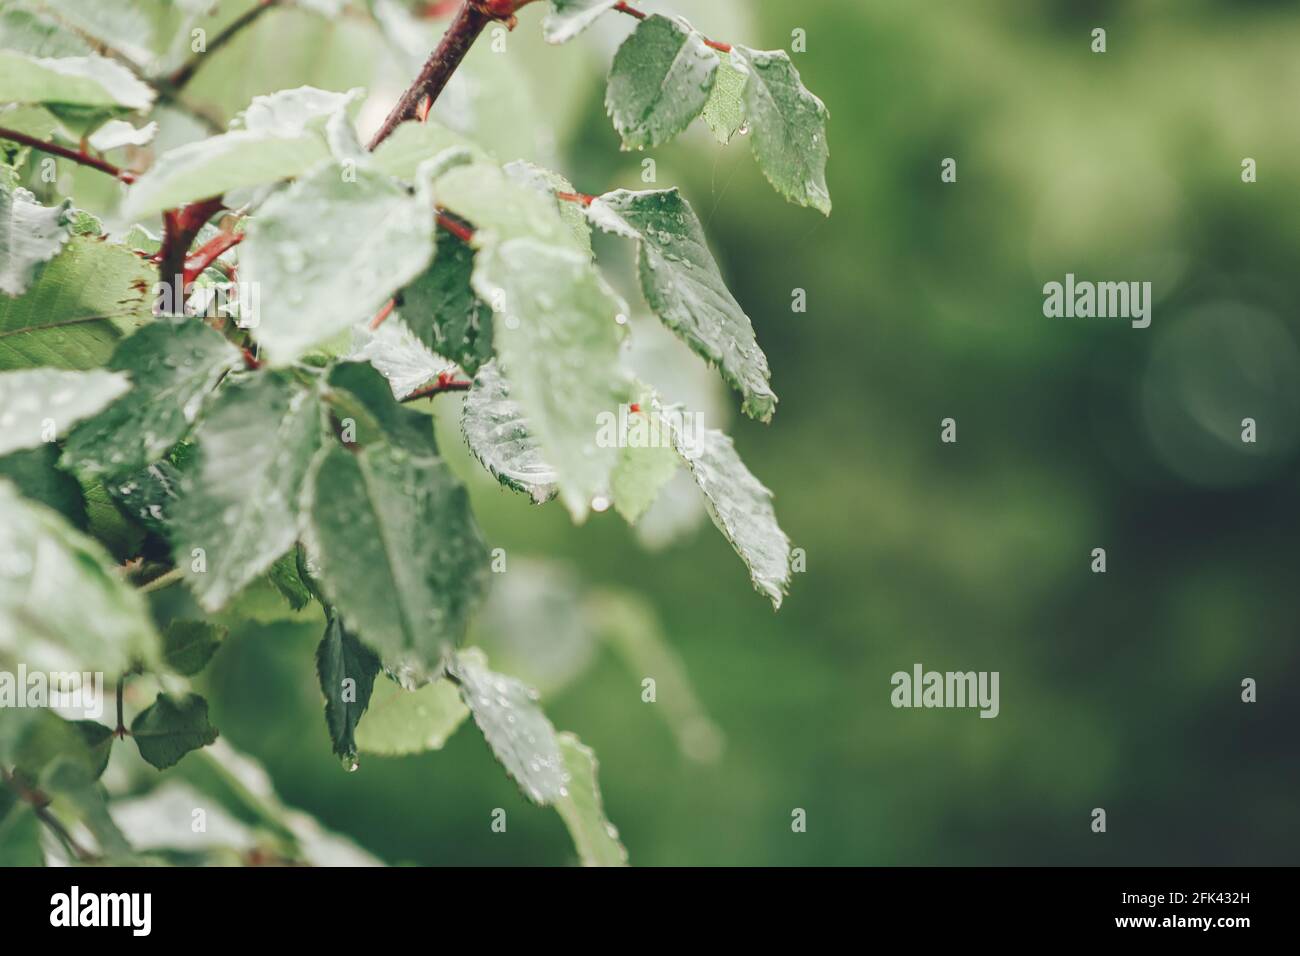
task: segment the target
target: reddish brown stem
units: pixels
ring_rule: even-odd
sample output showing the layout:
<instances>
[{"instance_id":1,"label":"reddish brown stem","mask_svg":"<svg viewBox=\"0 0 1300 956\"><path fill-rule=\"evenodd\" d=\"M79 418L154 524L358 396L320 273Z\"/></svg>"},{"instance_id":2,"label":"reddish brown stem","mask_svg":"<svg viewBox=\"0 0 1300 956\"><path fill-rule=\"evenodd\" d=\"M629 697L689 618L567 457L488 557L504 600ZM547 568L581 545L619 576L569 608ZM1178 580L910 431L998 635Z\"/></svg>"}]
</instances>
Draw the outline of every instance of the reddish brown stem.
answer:
<instances>
[{"instance_id":1,"label":"reddish brown stem","mask_svg":"<svg viewBox=\"0 0 1300 956\"><path fill-rule=\"evenodd\" d=\"M416 390L401 400L403 402L409 402L433 396L447 392L466 391L472 387L472 382L454 379L449 373L441 373L436 382Z\"/></svg>"},{"instance_id":2,"label":"reddish brown stem","mask_svg":"<svg viewBox=\"0 0 1300 956\"><path fill-rule=\"evenodd\" d=\"M164 211L164 232L162 246L158 254L160 278L165 283L174 282L179 275L184 283L186 261L190 246L204 224L214 215L225 208L220 196L198 201L177 209Z\"/></svg>"},{"instance_id":3,"label":"reddish brown stem","mask_svg":"<svg viewBox=\"0 0 1300 956\"><path fill-rule=\"evenodd\" d=\"M386 304L382 307L372 320L368 328L372 331L378 329L389 316L395 308L395 299L390 298Z\"/></svg>"},{"instance_id":4,"label":"reddish brown stem","mask_svg":"<svg viewBox=\"0 0 1300 956\"><path fill-rule=\"evenodd\" d=\"M0 139L10 140L46 153L68 159L79 164L102 172L115 177L125 183L132 183L135 179L135 175L104 160L89 155L84 150L80 151L41 140L18 131L0 127Z\"/></svg>"},{"instance_id":5,"label":"reddish brown stem","mask_svg":"<svg viewBox=\"0 0 1300 956\"><path fill-rule=\"evenodd\" d=\"M243 240L244 233L222 232L207 242L186 259L183 276L186 287L199 276L223 254Z\"/></svg>"},{"instance_id":6,"label":"reddish brown stem","mask_svg":"<svg viewBox=\"0 0 1300 956\"><path fill-rule=\"evenodd\" d=\"M647 14L625 2L620 2L615 5L613 9L625 14L629 15L639 20L643 20L647 18ZM728 53L732 50L731 45L706 38L702 38L704 43L708 46L721 52Z\"/></svg>"},{"instance_id":7,"label":"reddish brown stem","mask_svg":"<svg viewBox=\"0 0 1300 956\"><path fill-rule=\"evenodd\" d=\"M588 206L595 201L596 197L588 194L577 192L568 192L560 191L555 194L557 199L564 201L579 203L584 206Z\"/></svg>"}]
</instances>

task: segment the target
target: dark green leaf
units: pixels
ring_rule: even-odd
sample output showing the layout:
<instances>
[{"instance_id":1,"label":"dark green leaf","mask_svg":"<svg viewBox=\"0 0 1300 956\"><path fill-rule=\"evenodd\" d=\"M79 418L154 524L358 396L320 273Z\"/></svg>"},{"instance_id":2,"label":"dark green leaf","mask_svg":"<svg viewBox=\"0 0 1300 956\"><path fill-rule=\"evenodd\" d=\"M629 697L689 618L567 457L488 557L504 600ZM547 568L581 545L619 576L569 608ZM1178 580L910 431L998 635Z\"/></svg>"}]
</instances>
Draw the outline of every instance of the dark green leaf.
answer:
<instances>
[{"instance_id":1,"label":"dark green leaf","mask_svg":"<svg viewBox=\"0 0 1300 956\"><path fill-rule=\"evenodd\" d=\"M153 704L138 714L131 723L131 734L143 758L155 768L162 770L174 765L189 752L211 744L217 739L218 733L209 723L207 701L195 694L173 695L160 693Z\"/></svg>"},{"instance_id":2,"label":"dark green leaf","mask_svg":"<svg viewBox=\"0 0 1300 956\"><path fill-rule=\"evenodd\" d=\"M657 146L668 141L684 130L704 109L714 85L719 64L718 53L706 45L698 33L682 22L656 14L643 19L616 53L608 80L606 108L626 150Z\"/></svg>"},{"instance_id":3,"label":"dark green leaf","mask_svg":"<svg viewBox=\"0 0 1300 956\"><path fill-rule=\"evenodd\" d=\"M317 671L321 689L325 697L325 717L335 754L342 758L349 769L356 769L357 743L355 737L357 727L370 702L375 678L381 668L379 658L344 628L338 616L331 613L327 622L325 634L317 650Z\"/></svg>"},{"instance_id":4,"label":"dark green leaf","mask_svg":"<svg viewBox=\"0 0 1300 956\"><path fill-rule=\"evenodd\" d=\"M193 676L203 670L226 638L228 631L226 627L199 620L173 620L162 634L163 662L172 671L183 676Z\"/></svg>"},{"instance_id":5,"label":"dark green leaf","mask_svg":"<svg viewBox=\"0 0 1300 956\"><path fill-rule=\"evenodd\" d=\"M471 375L492 356L492 309L477 298L470 283L474 262L474 252L469 246L444 231L438 235L436 256L431 266L399 293L398 313L413 333L434 352L457 363Z\"/></svg>"}]
</instances>

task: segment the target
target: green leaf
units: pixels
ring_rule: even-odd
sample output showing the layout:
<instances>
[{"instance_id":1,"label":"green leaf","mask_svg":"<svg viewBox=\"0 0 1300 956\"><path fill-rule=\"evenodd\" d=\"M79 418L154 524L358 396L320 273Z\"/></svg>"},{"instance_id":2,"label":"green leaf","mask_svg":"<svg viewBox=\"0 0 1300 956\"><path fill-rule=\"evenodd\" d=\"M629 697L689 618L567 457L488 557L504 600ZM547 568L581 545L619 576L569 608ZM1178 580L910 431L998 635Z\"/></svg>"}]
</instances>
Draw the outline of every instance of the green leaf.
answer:
<instances>
[{"instance_id":1,"label":"green leaf","mask_svg":"<svg viewBox=\"0 0 1300 956\"><path fill-rule=\"evenodd\" d=\"M44 707L16 714L17 726L6 729L8 736L0 750L3 754L3 761L29 781L35 782L47 768L60 759L72 760L85 770L93 781L101 776L107 764L111 747L112 730L92 720L67 720ZM27 689L19 686L18 694L26 693Z\"/></svg>"},{"instance_id":2,"label":"green leaf","mask_svg":"<svg viewBox=\"0 0 1300 956\"><path fill-rule=\"evenodd\" d=\"M747 567L756 590L767 595L775 608L779 609L790 579L790 541L779 527L771 502L772 494L745 466L736 452L732 440L721 431L702 428L687 429L672 420L677 412L670 410L666 414L676 447L706 499L713 522L732 545Z\"/></svg>"},{"instance_id":3,"label":"green leaf","mask_svg":"<svg viewBox=\"0 0 1300 956\"><path fill-rule=\"evenodd\" d=\"M559 494L576 522L584 520L593 498L606 492L618 449L597 446L594 429L600 413L615 410L627 387L617 360L622 333L616 319L623 307L582 253L527 239L515 239L481 252L472 279L480 297L503 306L494 320L494 337L503 372L510 383L510 398L522 407L545 459L556 469ZM556 388L556 375L564 376L565 388Z\"/></svg>"},{"instance_id":4,"label":"green leaf","mask_svg":"<svg viewBox=\"0 0 1300 956\"><path fill-rule=\"evenodd\" d=\"M598 17L615 6L618 0L551 0L550 9L542 23L544 38L548 43L561 44L571 40L593 23Z\"/></svg>"},{"instance_id":5,"label":"green leaf","mask_svg":"<svg viewBox=\"0 0 1300 956\"><path fill-rule=\"evenodd\" d=\"M404 407L397 402L387 381L372 365L360 362L342 362L329 372L330 400L338 418L349 417L354 424L356 445L363 448L376 442L387 442L414 453L433 457L438 455L431 417Z\"/></svg>"},{"instance_id":6,"label":"green leaf","mask_svg":"<svg viewBox=\"0 0 1300 956\"><path fill-rule=\"evenodd\" d=\"M186 570L186 579L205 610L216 611L247 584L264 572L292 546L297 535L299 492L309 463L320 442L320 408L317 394L276 373L265 373L226 386L196 432L198 450L195 463L185 474L180 501L175 505L173 539L177 566Z\"/></svg>"},{"instance_id":7,"label":"green leaf","mask_svg":"<svg viewBox=\"0 0 1300 956\"><path fill-rule=\"evenodd\" d=\"M572 229L561 216L554 197L542 194L531 185L519 182L494 165L483 163L455 166L438 177L436 183L437 197L442 206L477 227L473 243L480 248L515 238L531 238L547 245L581 251L581 244Z\"/></svg>"},{"instance_id":8,"label":"green leaf","mask_svg":"<svg viewBox=\"0 0 1300 956\"><path fill-rule=\"evenodd\" d=\"M354 736L360 721L370 702L375 678L381 668L379 658L344 628L339 616L330 614L325 633L316 655L318 677L325 700L325 717L335 754L342 758L349 769L355 770L358 745Z\"/></svg>"},{"instance_id":9,"label":"green leaf","mask_svg":"<svg viewBox=\"0 0 1300 956\"><path fill-rule=\"evenodd\" d=\"M394 313L376 329L368 329L368 323L361 323L352 330L352 347L346 358L352 361L368 363L386 379L394 397L405 398L422 386L432 382L442 373L454 374L457 366L450 359L434 353L408 326L401 315Z\"/></svg>"},{"instance_id":10,"label":"green leaf","mask_svg":"<svg viewBox=\"0 0 1300 956\"><path fill-rule=\"evenodd\" d=\"M40 57L56 57L83 56L94 52L89 43L51 17L39 12L14 6L0 12L0 48L18 51Z\"/></svg>"},{"instance_id":11,"label":"green leaf","mask_svg":"<svg viewBox=\"0 0 1300 956\"><path fill-rule=\"evenodd\" d=\"M453 155L466 158L473 162L491 162L488 154L469 139L449 129L434 119L428 119L423 123L403 123L372 153L371 169L410 182L415 182L420 165L436 159L438 164L451 161Z\"/></svg>"},{"instance_id":12,"label":"green leaf","mask_svg":"<svg viewBox=\"0 0 1300 956\"><path fill-rule=\"evenodd\" d=\"M538 440L533 434L519 404L511 400L509 384L497 369L495 361L481 368L464 402L462 414L462 429L470 450L491 475L508 488L529 495L535 503L541 504L553 498L557 492L557 473L543 458Z\"/></svg>"},{"instance_id":13,"label":"green leaf","mask_svg":"<svg viewBox=\"0 0 1300 956\"><path fill-rule=\"evenodd\" d=\"M822 101L804 87L797 70L785 51L758 51L738 46L734 49L746 62L751 75L745 87L745 116L750 129L751 148L756 160L771 184L784 198L803 206L809 206L829 216L832 207L824 172L829 155L826 132L828 112Z\"/></svg>"},{"instance_id":14,"label":"green leaf","mask_svg":"<svg viewBox=\"0 0 1300 956\"><path fill-rule=\"evenodd\" d=\"M421 188L414 196L386 176L359 168L345 180L342 169L325 166L269 199L249 225L241 251L241 279L260 285L261 312L255 335L274 363L290 363L312 347L373 316L395 292L426 269L434 255L434 211L432 198Z\"/></svg>"},{"instance_id":15,"label":"green leaf","mask_svg":"<svg viewBox=\"0 0 1300 956\"><path fill-rule=\"evenodd\" d=\"M749 74L748 68L743 60L733 52L720 56L720 63L713 89L701 115L719 142L726 146L744 124L745 118L744 93Z\"/></svg>"},{"instance_id":16,"label":"green leaf","mask_svg":"<svg viewBox=\"0 0 1300 956\"><path fill-rule=\"evenodd\" d=\"M32 449L11 453L0 459L0 478L9 479L24 497L34 500L59 513L76 529L85 530L87 523L86 506L81 486L73 476L56 468L61 450L56 443L47 443Z\"/></svg>"},{"instance_id":17,"label":"green leaf","mask_svg":"<svg viewBox=\"0 0 1300 956\"><path fill-rule=\"evenodd\" d=\"M567 780L560 796L555 802L555 807L569 831L583 866L617 867L629 864L627 850L619 840L618 831L606 818L597 779L598 762L593 751L572 734L565 732L557 736Z\"/></svg>"},{"instance_id":18,"label":"green leaf","mask_svg":"<svg viewBox=\"0 0 1300 956\"><path fill-rule=\"evenodd\" d=\"M93 720L77 720L70 722L85 744L90 757L89 767L95 780L100 778L106 769L111 753L114 735L110 728Z\"/></svg>"},{"instance_id":19,"label":"green leaf","mask_svg":"<svg viewBox=\"0 0 1300 956\"><path fill-rule=\"evenodd\" d=\"M147 66L153 57L154 22L152 17L140 0L52 0L60 21L73 29L79 34L99 42L128 57L139 66Z\"/></svg>"},{"instance_id":20,"label":"green leaf","mask_svg":"<svg viewBox=\"0 0 1300 956\"><path fill-rule=\"evenodd\" d=\"M142 757L155 768L163 770L176 764L188 753L213 743L218 738L218 731L209 724L207 701L195 694L172 695L160 693L153 704L138 714L132 722L130 731Z\"/></svg>"},{"instance_id":21,"label":"green leaf","mask_svg":"<svg viewBox=\"0 0 1300 956\"><path fill-rule=\"evenodd\" d=\"M149 86L135 77L127 68L111 60L96 55L53 58L36 57L11 50L0 50L0 102L133 110L147 110L156 96Z\"/></svg>"},{"instance_id":22,"label":"green leaf","mask_svg":"<svg viewBox=\"0 0 1300 956\"><path fill-rule=\"evenodd\" d=\"M551 805L564 796L565 766L554 728L538 705L536 692L514 678L493 672L486 667L482 658L462 653L456 655L451 665L455 678L459 682L462 698L496 758L528 799L540 805Z\"/></svg>"},{"instance_id":23,"label":"green leaf","mask_svg":"<svg viewBox=\"0 0 1300 956\"><path fill-rule=\"evenodd\" d=\"M120 336L153 319L151 291L157 271L127 247L90 236L74 235L60 254L47 264L25 294L16 299L0 295L0 370L46 365L60 368L85 369L101 367L107 362Z\"/></svg>"},{"instance_id":24,"label":"green leaf","mask_svg":"<svg viewBox=\"0 0 1300 956\"><path fill-rule=\"evenodd\" d=\"M128 391L130 384L126 375L104 371L69 371L47 368L0 372L0 454L23 448L31 448L66 434L71 425L98 412L111 402Z\"/></svg>"},{"instance_id":25,"label":"green leaf","mask_svg":"<svg viewBox=\"0 0 1300 956\"><path fill-rule=\"evenodd\" d=\"M81 669L117 674L130 669L136 662L151 663L157 658L157 639L147 608L140 596L115 573L110 559L100 544L69 527L60 516L40 505L21 499L7 481L0 486L0 651L10 651L15 658L26 661L32 670L49 663L49 669L62 670L71 662Z\"/></svg>"},{"instance_id":26,"label":"green leaf","mask_svg":"<svg viewBox=\"0 0 1300 956\"><path fill-rule=\"evenodd\" d=\"M621 137L624 150L657 146L668 141L684 130L703 110L713 89L720 60L717 52L706 45L702 36L682 22L656 14L645 18L617 51L610 71L605 102L607 111Z\"/></svg>"},{"instance_id":27,"label":"green leaf","mask_svg":"<svg viewBox=\"0 0 1300 956\"><path fill-rule=\"evenodd\" d=\"M611 490L615 509L631 524L636 523L654 501L664 486L674 475L680 463L668 427L653 410L654 397L649 395L638 400L639 411L618 415L614 427L621 427L618 436L619 458L611 477Z\"/></svg>"},{"instance_id":28,"label":"green leaf","mask_svg":"<svg viewBox=\"0 0 1300 956\"><path fill-rule=\"evenodd\" d=\"M201 620L173 620L162 634L162 650L163 662L168 669L183 676L194 676L205 668L228 634L228 628Z\"/></svg>"},{"instance_id":29,"label":"green leaf","mask_svg":"<svg viewBox=\"0 0 1300 956\"><path fill-rule=\"evenodd\" d=\"M108 367L129 374L133 387L125 396L73 431L66 445L64 464L84 474L117 476L141 469L160 458L188 432L216 384L228 371L242 363L240 353L218 333L196 318L178 321L162 320L135 333L119 344Z\"/></svg>"},{"instance_id":30,"label":"green leaf","mask_svg":"<svg viewBox=\"0 0 1300 956\"><path fill-rule=\"evenodd\" d=\"M162 154L128 190L121 214L126 221L138 221L169 208L238 189L272 183L300 175L337 155L331 141L351 134L345 111L357 95L303 87L254 98L247 109L231 123L231 132L181 145Z\"/></svg>"},{"instance_id":31,"label":"green leaf","mask_svg":"<svg viewBox=\"0 0 1300 956\"><path fill-rule=\"evenodd\" d=\"M475 254L472 248L449 234L439 231L437 241L437 250L433 263L399 294L398 314L418 339L439 355L454 361L472 376L492 355L492 309L477 298L470 283Z\"/></svg>"},{"instance_id":32,"label":"green leaf","mask_svg":"<svg viewBox=\"0 0 1300 956\"><path fill-rule=\"evenodd\" d=\"M315 577L349 629L380 654L385 668L412 688L440 675L445 651L462 640L469 618L486 588L487 550L470 512L467 492L442 460L379 444L353 452L336 445L323 452L316 465L305 541Z\"/></svg>"},{"instance_id":33,"label":"green leaf","mask_svg":"<svg viewBox=\"0 0 1300 956\"><path fill-rule=\"evenodd\" d=\"M172 512L182 484L182 470L170 461L162 460L128 476L99 485L120 509L146 529L167 537L173 521Z\"/></svg>"},{"instance_id":34,"label":"green leaf","mask_svg":"<svg viewBox=\"0 0 1300 956\"><path fill-rule=\"evenodd\" d=\"M59 253L71 235L69 226L71 201L66 199L57 206L42 206L28 190L20 188L12 190L0 187L0 292L15 297L26 291L41 266Z\"/></svg>"},{"instance_id":35,"label":"green leaf","mask_svg":"<svg viewBox=\"0 0 1300 956\"><path fill-rule=\"evenodd\" d=\"M130 847L109 814L104 791L84 763L74 758L58 757L44 770L38 782L39 789L55 798L55 807L72 811L94 836L103 855L110 858L130 854Z\"/></svg>"},{"instance_id":36,"label":"green leaf","mask_svg":"<svg viewBox=\"0 0 1300 956\"><path fill-rule=\"evenodd\" d=\"M268 572L268 578L273 586L289 604L292 610L299 611L306 607L313 597L310 587L304 580L299 564L299 549L295 548L274 562Z\"/></svg>"},{"instance_id":37,"label":"green leaf","mask_svg":"<svg viewBox=\"0 0 1300 956\"><path fill-rule=\"evenodd\" d=\"M447 740L469 714L454 683L444 676L414 691L404 689L395 681L382 681L374 690L365 722L356 730L356 748L364 753L386 756L401 756L441 749Z\"/></svg>"},{"instance_id":38,"label":"green leaf","mask_svg":"<svg viewBox=\"0 0 1300 956\"><path fill-rule=\"evenodd\" d=\"M766 358L757 343L752 323L728 289L709 250L702 225L690 205L675 189L635 192L619 189L596 199L587 210L592 220L604 230L638 240L638 276L647 303L668 327L708 362L719 367L724 378L744 396L744 411L752 417L767 422L773 414L777 399L770 386L770 372Z\"/></svg>"}]
</instances>

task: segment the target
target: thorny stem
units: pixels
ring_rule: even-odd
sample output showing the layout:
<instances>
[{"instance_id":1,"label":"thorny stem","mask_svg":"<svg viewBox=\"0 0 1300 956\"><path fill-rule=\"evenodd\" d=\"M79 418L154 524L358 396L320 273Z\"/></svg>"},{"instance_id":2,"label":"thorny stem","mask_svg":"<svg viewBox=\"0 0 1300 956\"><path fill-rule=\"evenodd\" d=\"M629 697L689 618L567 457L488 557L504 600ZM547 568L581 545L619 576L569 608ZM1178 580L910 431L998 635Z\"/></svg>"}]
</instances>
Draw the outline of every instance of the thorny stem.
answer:
<instances>
[{"instance_id":1,"label":"thorny stem","mask_svg":"<svg viewBox=\"0 0 1300 956\"><path fill-rule=\"evenodd\" d=\"M418 389L401 399L402 404L438 395L446 392L467 391L472 387L472 382L454 379L449 373L440 373L436 382Z\"/></svg>"},{"instance_id":2,"label":"thorny stem","mask_svg":"<svg viewBox=\"0 0 1300 956\"><path fill-rule=\"evenodd\" d=\"M644 20L648 15L644 12L636 8L625 2L619 2L612 8L620 12L631 16L639 20ZM720 52L728 53L732 51L732 45L712 40L707 38L702 38L704 43L708 46Z\"/></svg>"},{"instance_id":3,"label":"thorny stem","mask_svg":"<svg viewBox=\"0 0 1300 956\"><path fill-rule=\"evenodd\" d=\"M169 76L165 82L173 95L186 85L192 78L206 58L226 44L240 31L255 21L265 12L277 5L278 0L260 0L260 2L233 21L213 38L204 51L195 54L183 65Z\"/></svg>"},{"instance_id":4,"label":"thorny stem","mask_svg":"<svg viewBox=\"0 0 1300 956\"><path fill-rule=\"evenodd\" d=\"M135 175L112 164L107 161L90 155L84 151L76 150L39 139L18 131L0 127L0 139L9 140L28 146L40 151L61 157L112 176L125 183L132 183L135 179Z\"/></svg>"}]
</instances>

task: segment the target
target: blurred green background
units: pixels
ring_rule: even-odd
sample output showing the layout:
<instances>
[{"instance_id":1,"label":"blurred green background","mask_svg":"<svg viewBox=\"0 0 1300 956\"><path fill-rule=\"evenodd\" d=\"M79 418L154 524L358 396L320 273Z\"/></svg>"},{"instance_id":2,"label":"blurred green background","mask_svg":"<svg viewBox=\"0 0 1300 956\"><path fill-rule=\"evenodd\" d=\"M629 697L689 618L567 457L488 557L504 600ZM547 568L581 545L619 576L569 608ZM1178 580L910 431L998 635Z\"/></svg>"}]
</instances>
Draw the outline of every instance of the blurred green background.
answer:
<instances>
[{"instance_id":1,"label":"blurred green background","mask_svg":"<svg viewBox=\"0 0 1300 956\"><path fill-rule=\"evenodd\" d=\"M1013 2L853 0L681 2L645 4L683 13L709 35L761 48L789 47L794 28L806 31L807 52L792 55L806 83L830 108L832 217L785 204L760 176L743 137L720 149L702 126L654 153L658 186L680 185L704 220L714 253L769 356L781 405L767 428L739 418L733 396L706 384L702 363L638 320L632 338L667 396L702 403L775 495L779 519L808 561L779 614L749 587L742 565L708 523L651 550L611 510L574 529L559 506L536 507L498 487L457 450L488 540L524 572L528 556L560 564L588 586L624 588L644 596L726 746L712 763L686 756L657 704L642 703L640 673L603 642L575 653L548 617L519 606L509 648L488 651L543 687L548 714L597 750L606 807L637 864L1236 864L1297 862L1297 579L1300 320L1300 131L1293 100L1300 81L1300 18L1293 3L1196 0ZM240 623L205 681L224 738L265 763L281 796L393 864L560 864L574 855L558 816L526 804L473 731L462 727L442 752L406 759L367 758L349 775L330 754L312 660L320 622ZM603 108L604 70L632 20L612 15L565 48L540 42L540 3L526 9L499 54L484 40L437 110L506 158L527 157L562 171L584 192L643 187L641 155L621 153ZM437 25L409 24L410 57L396 55L366 19L275 11L210 61L191 93L224 117L256 94L303 83L371 91L358 122L373 129L425 54ZM1156 300L1149 330L1118 320L1044 318L1041 287L1070 271L1083 279L1152 281ZM889 675L919 662L934 670L999 670L1002 714L891 708ZM627 249L601 242L599 258L633 303ZM455 396L437 409L442 444L460 448ZM939 421L957 420L958 444L940 444ZM1240 443L1241 418L1257 419L1258 443ZM1242 678L1258 680L1258 703L1240 702ZM1108 833L1090 832L1092 808L1107 809ZM1089 572L1094 547L1107 549L1108 573ZM958 182L940 183L943 158L958 160ZM490 831L494 807L508 810L508 833ZM1242 158L1258 161L1258 183L1241 182ZM1095 26L1108 30L1106 54L1089 50ZM792 809L807 810L807 833L791 832ZM807 312L791 312L792 289L806 289Z\"/></svg>"}]
</instances>

